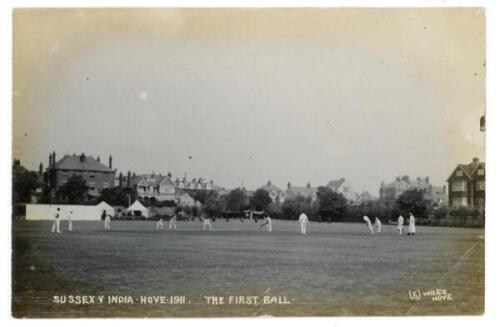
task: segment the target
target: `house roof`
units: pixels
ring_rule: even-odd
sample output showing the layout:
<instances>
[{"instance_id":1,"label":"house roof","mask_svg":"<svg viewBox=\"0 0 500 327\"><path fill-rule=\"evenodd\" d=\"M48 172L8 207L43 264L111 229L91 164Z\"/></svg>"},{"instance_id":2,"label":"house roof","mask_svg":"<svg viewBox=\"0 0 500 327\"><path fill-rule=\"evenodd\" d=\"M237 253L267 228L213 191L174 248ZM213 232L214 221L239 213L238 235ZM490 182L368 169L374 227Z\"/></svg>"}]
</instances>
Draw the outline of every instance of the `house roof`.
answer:
<instances>
[{"instance_id":1,"label":"house roof","mask_svg":"<svg viewBox=\"0 0 500 327\"><path fill-rule=\"evenodd\" d=\"M170 178L168 176L164 176L160 174L145 174L143 175L136 175L135 177L131 178L132 183L130 184L134 185L138 185L140 184L146 186L156 186L168 180L174 185Z\"/></svg>"},{"instance_id":2,"label":"house roof","mask_svg":"<svg viewBox=\"0 0 500 327\"><path fill-rule=\"evenodd\" d=\"M427 188L430 184L426 179L421 177L416 177L418 178L412 179L408 178L408 180L405 180L402 178L398 180L398 179L384 186L385 189L390 188L395 188L399 187L408 188L408 187L415 188Z\"/></svg>"},{"instance_id":3,"label":"house roof","mask_svg":"<svg viewBox=\"0 0 500 327\"><path fill-rule=\"evenodd\" d=\"M473 179L473 175L478 168L485 168L485 163L483 162L479 162L476 164L472 162L468 164L458 164L457 166L447 180L448 180L453 176L457 169L459 169L464 172L464 173L469 179Z\"/></svg>"},{"instance_id":4,"label":"house roof","mask_svg":"<svg viewBox=\"0 0 500 327\"><path fill-rule=\"evenodd\" d=\"M266 184L260 187L260 188L265 190L269 193L271 193L273 191L277 193L281 193L283 191L280 188L272 184Z\"/></svg>"},{"instance_id":5,"label":"house roof","mask_svg":"<svg viewBox=\"0 0 500 327\"><path fill-rule=\"evenodd\" d=\"M54 169L69 170L87 171L104 172L114 172L114 170L106 166L92 157L93 156L77 155L66 155L55 163Z\"/></svg>"},{"instance_id":6,"label":"house roof","mask_svg":"<svg viewBox=\"0 0 500 327\"><path fill-rule=\"evenodd\" d=\"M295 196L301 195L305 197L311 196L317 192L317 188L316 187L298 186L290 186L287 190L287 192L286 193L290 195Z\"/></svg>"},{"instance_id":7,"label":"house roof","mask_svg":"<svg viewBox=\"0 0 500 327\"><path fill-rule=\"evenodd\" d=\"M334 180L331 181L325 186L331 189L336 192L339 188L345 181L345 179L344 178L340 178L342 179Z\"/></svg>"}]
</instances>

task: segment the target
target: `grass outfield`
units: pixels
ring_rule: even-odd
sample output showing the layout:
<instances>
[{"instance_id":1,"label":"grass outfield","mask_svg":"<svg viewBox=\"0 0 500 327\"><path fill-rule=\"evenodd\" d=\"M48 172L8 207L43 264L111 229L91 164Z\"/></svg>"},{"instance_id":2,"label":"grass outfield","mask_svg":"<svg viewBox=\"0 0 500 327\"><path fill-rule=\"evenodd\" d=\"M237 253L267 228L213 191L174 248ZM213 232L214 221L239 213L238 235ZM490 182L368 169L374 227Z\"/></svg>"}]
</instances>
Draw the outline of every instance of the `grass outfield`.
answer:
<instances>
[{"instance_id":1,"label":"grass outfield","mask_svg":"<svg viewBox=\"0 0 500 327\"><path fill-rule=\"evenodd\" d=\"M307 236L300 235L298 222L273 221L273 233L268 233L253 222L216 220L213 232L202 232L202 222L177 222L178 231L155 231L155 222L112 222L112 230L104 232L102 222L74 222L74 232L68 234L66 222L61 223L63 234L50 234L50 221L18 221L13 223L13 315L17 317L34 317L127 316L131 317L206 316L258 316L262 315L287 316L392 315L481 314L484 309L484 229L417 227L417 237L397 236L394 226L384 226L381 234L369 235L365 224L332 223L310 224ZM186 304L52 304L52 298L58 295L129 295L136 301L139 296L186 295ZM264 296L284 296L291 304L207 305L203 296L248 296ZM451 300L436 301L424 296L418 301L411 300L408 290L444 289L453 296Z\"/></svg>"}]
</instances>

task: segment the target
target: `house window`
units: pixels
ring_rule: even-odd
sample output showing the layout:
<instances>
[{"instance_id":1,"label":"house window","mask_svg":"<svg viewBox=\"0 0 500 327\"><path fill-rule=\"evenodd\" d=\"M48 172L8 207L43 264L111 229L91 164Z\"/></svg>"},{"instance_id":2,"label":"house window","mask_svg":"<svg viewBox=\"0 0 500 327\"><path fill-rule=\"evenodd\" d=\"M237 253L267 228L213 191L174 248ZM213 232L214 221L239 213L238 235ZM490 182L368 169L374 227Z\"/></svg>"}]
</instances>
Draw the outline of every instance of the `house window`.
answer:
<instances>
[{"instance_id":1,"label":"house window","mask_svg":"<svg viewBox=\"0 0 500 327\"><path fill-rule=\"evenodd\" d=\"M91 189L95 187L95 182L92 181L88 183Z\"/></svg>"},{"instance_id":2,"label":"house window","mask_svg":"<svg viewBox=\"0 0 500 327\"><path fill-rule=\"evenodd\" d=\"M480 191L484 191L485 189L485 181L478 181L476 184L476 190Z\"/></svg>"},{"instance_id":3,"label":"house window","mask_svg":"<svg viewBox=\"0 0 500 327\"><path fill-rule=\"evenodd\" d=\"M459 169L456 173L456 176L459 177L463 176L463 172L460 170Z\"/></svg>"},{"instance_id":4,"label":"house window","mask_svg":"<svg viewBox=\"0 0 500 327\"><path fill-rule=\"evenodd\" d=\"M109 183L106 182L102 184L103 189L104 188L108 188L109 187Z\"/></svg>"},{"instance_id":5,"label":"house window","mask_svg":"<svg viewBox=\"0 0 500 327\"><path fill-rule=\"evenodd\" d=\"M89 178L93 179L94 177L95 179L95 175L91 174L90 176L89 174Z\"/></svg>"},{"instance_id":6,"label":"house window","mask_svg":"<svg viewBox=\"0 0 500 327\"><path fill-rule=\"evenodd\" d=\"M477 174L477 175L482 176L484 176L484 169L478 169Z\"/></svg>"},{"instance_id":7,"label":"house window","mask_svg":"<svg viewBox=\"0 0 500 327\"><path fill-rule=\"evenodd\" d=\"M455 192L462 191L466 191L466 183L467 182L463 181L452 182L452 191Z\"/></svg>"}]
</instances>

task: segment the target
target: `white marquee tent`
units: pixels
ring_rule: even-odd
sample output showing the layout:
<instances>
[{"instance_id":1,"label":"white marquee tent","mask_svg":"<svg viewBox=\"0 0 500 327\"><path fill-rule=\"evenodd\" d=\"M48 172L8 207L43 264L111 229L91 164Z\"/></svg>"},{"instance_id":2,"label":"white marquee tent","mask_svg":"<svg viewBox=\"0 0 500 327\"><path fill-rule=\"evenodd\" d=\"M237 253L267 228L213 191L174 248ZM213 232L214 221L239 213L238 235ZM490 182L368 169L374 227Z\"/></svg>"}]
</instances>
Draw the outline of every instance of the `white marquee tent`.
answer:
<instances>
[{"instance_id":1,"label":"white marquee tent","mask_svg":"<svg viewBox=\"0 0 500 327\"><path fill-rule=\"evenodd\" d=\"M147 208L143 205L137 200L128 208L127 207L127 211L132 213L134 215L138 212L140 212L142 216L146 217L147 218L149 213Z\"/></svg>"},{"instance_id":2,"label":"white marquee tent","mask_svg":"<svg viewBox=\"0 0 500 327\"><path fill-rule=\"evenodd\" d=\"M96 206L100 211L102 215L103 210L104 212L105 210L107 215L111 215L113 217L115 216L115 212L114 208L104 201L102 201Z\"/></svg>"}]
</instances>

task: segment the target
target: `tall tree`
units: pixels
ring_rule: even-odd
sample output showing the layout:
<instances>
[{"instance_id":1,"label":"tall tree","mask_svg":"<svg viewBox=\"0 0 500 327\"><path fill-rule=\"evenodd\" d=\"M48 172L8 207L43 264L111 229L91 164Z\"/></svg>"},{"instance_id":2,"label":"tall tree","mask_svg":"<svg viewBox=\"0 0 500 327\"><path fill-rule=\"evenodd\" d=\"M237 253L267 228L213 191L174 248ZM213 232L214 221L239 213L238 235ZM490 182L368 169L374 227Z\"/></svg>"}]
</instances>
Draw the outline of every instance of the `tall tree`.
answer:
<instances>
[{"instance_id":1,"label":"tall tree","mask_svg":"<svg viewBox=\"0 0 500 327\"><path fill-rule=\"evenodd\" d=\"M203 209L206 214L210 217L215 217L220 215L222 210L222 205L218 195L215 191L207 197L203 206Z\"/></svg>"},{"instance_id":2,"label":"tall tree","mask_svg":"<svg viewBox=\"0 0 500 327\"><path fill-rule=\"evenodd\" d=\"M85 181L82 176L76 175L72 175L65 184L60 187L57 192L60 199L66 202L73 204L79 204L85 202L87 195L88 187Z\"/></svg>"},{"instance_id":3,"label":"tall tree","mask_svg":"<svg viewBox=\"0 0 500 327\"><path fill-rule=\"evenodd\" d=\"M21 165L19 160L14 160L13 168L12 170L13 178L12 182L13 192L12 194L13 198L13 203L26 202L31 202L31 196L37 188L41 186L38 174L34 172L31 172Z\"/></svg>"},{"instance_id":4,"label":"tall tree","mask_svg":"<svg viewBox=\"0 0 500 327\"><path fill-rule=\"evenodd\" d=\"M404 212L412 212L415 216L422 217L427 217L427 211L430 205L430 201L425 198L425 193L423 190L413 189L412 190L408 190L401 194L398 198L396 202L399 209Z\"/></svg>"},{"instance_id":5,"label":"tall tree","mask_svg":"<svg viewBox=\"0 0 500 327\"><path fill-rule=\"evenodd\" d=\"M258 211L267 210L268 207L272 201L267 190L260 188L255 191L250 200L250 205L253 209Z\"/></svg>"},{"instance_id":6,"label":"tall tree","mask_svg":"<svg viewBox=\"0 0 500 327\"><path fill-rule=\"evenodd\" d=\"M241 213L246 208L248 201L248 197L245 191L239 188L235 189L233 189L225 198L226 204L225 202L225 206L228 211Z\"/></svg>"},{"instance_id":7,"label":"tall tree","mask_svg":"<svg viewBox=\"0 0 500 327\"><path fill-rule=\"evenodd\" d=\"M319 187L317 193L319 205L318 209L321 220L330 222L334 219L340 217L344 214L347 205L347 201L343 195L335 192L329 188L325 187Z\"/></svg>"},{"instance_id":8,"label":"tall tree","mask_svg":"<svg viewBox=\"0 0 500 327\"><path fill-rule=\"evenodd\" d=\"M204 204L205 202L209 197L213 196L214 193L217 194L217 192L213 190L187 190L186 192L196 201L201 202L199 203Z\"/></svg>"},{"instance_id":9,"label":"tall tree","mask_svg":"<svg viewBox=\"0 0 500 327\"><path fill-rule=\"evenodd\" d=\"M104 201L111 205L119 205L127 207L129 206L129 202L132 203L136 200L136 193L135 189L126 189L119 187L114 187L112 188L106 188L101 191L101 196L99 197L99 201ZM130 195L130 201L128 200Z\"/></svg>"}]
</instances>

